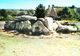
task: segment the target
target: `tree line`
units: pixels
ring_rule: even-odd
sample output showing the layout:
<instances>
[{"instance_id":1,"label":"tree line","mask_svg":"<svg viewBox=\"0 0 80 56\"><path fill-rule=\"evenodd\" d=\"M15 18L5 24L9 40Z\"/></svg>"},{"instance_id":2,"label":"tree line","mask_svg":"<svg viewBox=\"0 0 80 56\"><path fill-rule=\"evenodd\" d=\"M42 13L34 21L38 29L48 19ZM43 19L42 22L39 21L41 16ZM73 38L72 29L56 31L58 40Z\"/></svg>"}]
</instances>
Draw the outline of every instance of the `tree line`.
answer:
<instances>
[{"instance_id":1,"label":"tree line","mask_svg":"<svg viewBox=\"0 0 80 56\"><path fill-rule=\"evenodd\" d=\"M34 15L34 10L30 9L30 10L16 9L0 9L0 21L7 21L14 20L16 16L27 15Z\"/></svg>"},{"instance_id":2,"label":"tree line","mask_svg":"<svg viewBox=\"0 0 80 56\"><path fill-rule=\"evenodd\" d=\"M47 12L45 11L48 10L44 8L46 7L42 5L44 4L40 4L39 6L38 4L38 8L37 6L35 10L32 9L28 10L19 9L21 10L12 10L14 9L10 10L4 9L0 9L0 21L14 20L16 16L27 15L36 16L38 18L44 18L45 17ZM80 21L80 14L77 10L77 6L76 8L73 4L71 7L62 7L54 6L54 8L58 9L62 8L62 10L57 11L57 16L58 16L57 20L60 20L58 19L63 20L67 19L72 20L76 20Z\"/></svg>"},{"instance_id":3,"label":"tree line","mask_svg":"<svg viewBox=\"0 0 80 56\"><path fill-rule=\"evenodd\" d=\"M53 5L52 4L53 7L51 8L55 7L54 8L58 9L62 8L62 10L58 11L57 14L58 18L57 16L56 20L76 20L80 21L80 14L77 10L77 6L76 8L73 4L71 7L57 7ZM45 7L41 4L36 8L36 15L38 19L40 17L43 18L46 16L46 11ZM55 16L51 17L54 18L54 17Z\"/></svg>"}]
</instances>

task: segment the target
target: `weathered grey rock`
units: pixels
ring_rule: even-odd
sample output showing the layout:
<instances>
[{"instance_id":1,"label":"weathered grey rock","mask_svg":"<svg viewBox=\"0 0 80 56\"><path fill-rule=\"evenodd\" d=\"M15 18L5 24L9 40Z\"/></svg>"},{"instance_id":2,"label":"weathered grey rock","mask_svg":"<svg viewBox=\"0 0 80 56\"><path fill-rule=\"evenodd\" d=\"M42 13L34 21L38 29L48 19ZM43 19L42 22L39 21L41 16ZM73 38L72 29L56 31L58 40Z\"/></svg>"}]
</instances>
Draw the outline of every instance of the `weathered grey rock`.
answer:
<instances>
[{"instance_id":1,"label":"weathered grey rock","mask_svg":"<svg viewBox=\"0 0 80 56\"><path fill-rule=\"evenodd\" d=\"M15 22L11 22L9 26L10 29L13 30L15 29L16 23Z\"/></svg>"},{"instance_id":2,"label":"weathered grey rock","mask_svg":"<svg viewBox=\"0 0 80 56\"><path fill-rule=\"evenodd\" d=\"M19 22L16 22L16 26L15 29L18 30L22 30L20 31L24 30L25 31L31 29L31 25L30 21L23 21Z\"/></svg>"},{"instance_id":3,"label":"weathered grey rock","mask_svg":"<svg viewBox=\"0 0 80 56\"><path fill-rule=\"evenodd\" d=\"M62 25L58 22L56 21L54 22L53 23L53 30L57 31L55 30L60 26Z\"/></svg>"},{"instance_id":4,"label":"weathered grey rock","mask_svg":"<svg viewBox=\"0 0 80 56\"><path fill-rule=\"evenodd\" d=\"M19 30L21 26L21 23L20 22L16 22L15 30Z\"/></svg>"},{"instance_id":5,"label":"weathered grey rock","mask_svg":"<svg viewBox=\"0 0 80 56\"><path fill-rule=\"evenodd\" d=\"M80 32L80 22L73 23L76 25L76 26L79 32Z\"/></svg>"},{"instance_id":6,"label":"weathered grey rock","mask_svg":"<svg viewBox=\"0 0 80 56\"><path fill-rule=\"evenodd\" d=\"M47 25L48 24L45 18L38 18L37 21L41 21L42 22L44 26L48 28Z\"/></svg>"},{"instance_id":7,"label":"weathered grey rock","mask_svg":"<svg viewBox=\"0 0 80 56\"><path fill-rule=\"evenodd\" d=\"M0 29L4 29L4 27L5 21L0 21Z\"/></svg>"},{"instance_id":8,"label":"weathered grey rock","mask_svg":"<svg viewBox=\"0 0 80 56\"><path fill-rule=\"evenodd\" d=\"M32 19L37 20L37 17L35 16L24 15L20 16L22 17L29 20Z\"/></svg>"},{"instance_id":9,"label":"weathered grey rock","mask_svg":"<svg viewBox=\"0 0 80 56\"><path fill-rule=\"evenodd\" d=\"M8 32L14 33L18 33L18 31L16 30L11 30Z\"/></svg>"},{"instance_id":10,"label":"weathered grey rock","mask_svg":"<svg viewBox=\"0 0 80 56\"><path fill-rule=\"evenodd\" d=\"M4 25L4 29L10 29L10 24L13 22L7 21L6 21Z\"/></svg>"},{"instance_id":11,"label":"weathered grey rock","mask_svg":"<svg viewBox=\"0 0 80 56\"><path fill-rule=\"evenodd\" d=\"M32 25L32 30L33 34L37 35L44 34L45 34L45 35L49 33L49 31L44 25L41 21L36 21L38 22L34 23L33 27Z\"/></svg>"},{"instance_id":12,"label":"weathered grey rock","mask_svg":"<svg viewBox=\"0 0 80 56\"><path fill-rule=\"evenodd\" d=\"M77 30L76 26L68 26L68 28L69 30L75 32L73 31L77 31Z\"/></svg>"},{"instance_id":13,"label":"weathered grey rock","mask_svg":"<svg viewBox=\"0 0 80 56\"><path fill-rule=\"evenodd\" d=\"M77 26L78 31L80 32L80 26Z\"/></svg>"},{"instance_id":14,"label":"weathered grey rock","mask_svg":"<svg viewBox=\"0 0 80 56\"><path fill-rule=\"evenodd\" d=\"M29 29L31 29L31 25L30 21L24 21L23 24L23 28L24 30Z\"/></svg>"},{"instance_id":15,"label":"weathered grey rock","mask_svg":"<svg viewBox=\"0 0 80 56\"><path fill-rule=\"evenodd\" d=\"M67 25L59 27L58 26L57 31L60 32L66 33L73 32L77 31L77 28L74 26L65 26Z\"/></svg>"},{"instance_id":16,"label":"weathered grey rock","mask_svg":"<svg viewBox=\"0 0 80 56\"><path fill-rule=\"evenodd\" d=\"M11 21L13 22L10 21L5 23L4 28L8 30L16 30L24 32L27 32L31 30L31 24L29 20L27 21Z\"/></svg>"},{"instance_id":17,"label":"weathered grey rock","mask_svg":"<svg viewBox=\"0 0 80 56\"><path fill-rule=\"evenodd\" d=\"M22 21L33 20L37 20L37 17L33 16L25 15L20 16L16 17L15 21Z\"/></svg>"},{"instance_id":18,"label":"weathered grey rock","mask_svg":"<svg viewBox=\"0 0 80 56\"><path fill-rule=\"evenodd\" d=\"M45 17L45 22L48 29L53 32L53 19L50 17Z\"/></svg>"},{"instance_id":19,"label":"weathered grey rock","mask_svg":"<svg viewBox=\"0 0 80 56\"><path fill-rule=\"evenodd\" d=\"M44 22L46 20L43 18L38 18L37 20Z\"/></svg>"},{"instance_id":20,"label":"weathered grey rock","mask_svg":"<svg viewBox=\"0 0 80 56\"><path fill-rule=\"evenodd\" d=\"M49 17L45 17L45 19L44 23L48 29L52 32L56 30L59 26L62 26L60 23L54 20L52 19L54 18Z\"/></svg>"}]
</instances>

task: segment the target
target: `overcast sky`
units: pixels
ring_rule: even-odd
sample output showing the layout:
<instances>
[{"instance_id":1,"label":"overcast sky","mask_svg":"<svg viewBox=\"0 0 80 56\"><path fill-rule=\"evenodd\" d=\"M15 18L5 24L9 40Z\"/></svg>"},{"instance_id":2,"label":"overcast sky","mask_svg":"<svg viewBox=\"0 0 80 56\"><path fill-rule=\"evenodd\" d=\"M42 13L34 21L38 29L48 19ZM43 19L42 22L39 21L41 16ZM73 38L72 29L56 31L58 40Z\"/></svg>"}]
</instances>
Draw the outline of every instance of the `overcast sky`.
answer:
<instances>
[{"instance_id":1,"label":"overcast sky","mask_svg":"<svg viewBox=\"0 0 80 56\"><path fill-rule=\"evenodd\" d=\"M49 5L55 4L53 5L58 6L70 6L75 5L76 7L80 7L80 0L0 0L0 9L35 9L37 5L38 6L40 4L42 4L47 7Z\"/></svg>"}]
</instances>

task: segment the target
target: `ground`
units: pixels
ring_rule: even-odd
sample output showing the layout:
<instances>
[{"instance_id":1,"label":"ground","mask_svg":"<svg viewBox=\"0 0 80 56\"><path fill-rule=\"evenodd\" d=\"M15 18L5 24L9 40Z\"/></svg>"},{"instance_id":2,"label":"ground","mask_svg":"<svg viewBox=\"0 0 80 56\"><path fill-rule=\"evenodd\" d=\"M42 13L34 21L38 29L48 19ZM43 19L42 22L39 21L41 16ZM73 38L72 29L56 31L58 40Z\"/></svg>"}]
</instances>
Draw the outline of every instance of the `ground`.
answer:
<instances>
[{"instance_id":1,"label":"ground","mask_svg":"<svg viewBox=\"0 0 80 56\"><path fill-rule=\"evenodd\" d=\"M50 38L39 39L40 36L27 36L27 38L26 38L19 36L13 36L13 34L5 32L0 31L0 56L80 56L80 40L79 39L65 38L53 38L55 37L48 39ZM28 38L30 37L36 37L34 38ZM70 35L69 37L71 37Z\"/></svg>"}]
</instances>

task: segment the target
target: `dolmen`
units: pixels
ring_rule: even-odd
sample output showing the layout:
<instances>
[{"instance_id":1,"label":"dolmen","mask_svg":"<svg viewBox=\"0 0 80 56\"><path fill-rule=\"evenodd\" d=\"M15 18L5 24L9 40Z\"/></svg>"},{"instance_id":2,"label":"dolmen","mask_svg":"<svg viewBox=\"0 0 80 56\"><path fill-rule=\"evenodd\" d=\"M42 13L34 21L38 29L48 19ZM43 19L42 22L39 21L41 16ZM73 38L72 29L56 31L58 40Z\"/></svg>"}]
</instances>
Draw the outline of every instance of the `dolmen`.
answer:
<instances>
[{"instance_id":1,"label":"dolmen","mask_svg":"<svg viewBox=\"0 0 80 56\"><path fill-rule=\"evenodd\" d=\"M5 22L4 29L7 30L15 30L21 33L23 33L33 35L48 35L53 34L57 35L57 32L65 33L74 32L78 30L76 26L68 25L63 25L57 21L53 20L53 18L49 17L41 18L37 18L34 16L22 15L24 16L20 16L16 17L16 19L12 21L9 21Z\"/></svg>"},{"instance_id":2,"label":"dolmen","mask_svg":"<svg viewBox=\"0 0 80 56\"><path fill-rule=\"evenodd\" d=\"M49 35L51 31L52 33L53 31L53 19L50 17L41 18L37 18L34 16L30 16L26 15L28 16L23 16L15 17L17 18L13 21L9 21L5 22L4 28L7 30L16 30L22 33L29 33L29 32L33 35L43 35L41 34L45 35ZM54 26L54 28L55 28L55 27Z\"/></svg>"}]
</instances>

